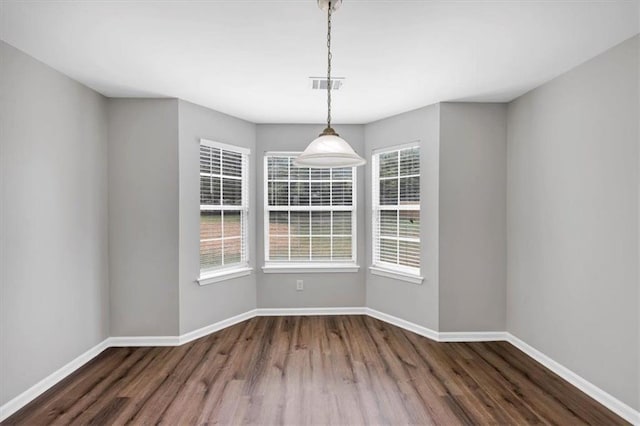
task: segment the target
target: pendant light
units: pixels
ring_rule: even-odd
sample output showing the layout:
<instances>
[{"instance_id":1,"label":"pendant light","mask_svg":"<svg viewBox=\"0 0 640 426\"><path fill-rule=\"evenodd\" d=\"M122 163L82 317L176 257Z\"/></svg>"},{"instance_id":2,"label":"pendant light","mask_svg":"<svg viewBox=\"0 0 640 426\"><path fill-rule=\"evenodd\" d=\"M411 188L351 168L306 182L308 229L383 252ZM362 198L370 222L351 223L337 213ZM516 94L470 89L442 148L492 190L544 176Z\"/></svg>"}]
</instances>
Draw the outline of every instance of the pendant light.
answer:
<instances>
[{"instance_id":1,"label":"pendant light","mask_svg":"<svg viewBox=\"0 0 640 426\"><path fill-rule=\"evenodd\" d=\"M318 0L318 5L320 9L327 12L327 47L328 53L327 58L328 62L327 75L327 105L328 109L327 120L327 126L319 136L308 145L304 152L297 157L294 161L294 165L301 167L320 168L343 167L350 167L364 165L366 161L356 153L350 145L343 139L339 136L331 126L331 61L332 57L331 50L331 22L332 12L336 10L340 7L342 0Z\"/></svg>"}]
</instances>

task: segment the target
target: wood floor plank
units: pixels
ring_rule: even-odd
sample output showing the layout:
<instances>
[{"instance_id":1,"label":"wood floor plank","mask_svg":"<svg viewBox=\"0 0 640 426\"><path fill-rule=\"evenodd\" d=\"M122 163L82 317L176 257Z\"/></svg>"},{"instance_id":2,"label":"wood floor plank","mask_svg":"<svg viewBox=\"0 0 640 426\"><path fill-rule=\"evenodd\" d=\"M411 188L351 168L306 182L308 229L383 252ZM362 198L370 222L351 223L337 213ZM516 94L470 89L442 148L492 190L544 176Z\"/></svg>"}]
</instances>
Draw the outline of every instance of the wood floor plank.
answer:
<instances>
[{"instance_id":1,"label":"wood floor plank","mask_svg":"<svg viewBox=\"0 0 640 426\"><path fill-rule=\"evenodd\" d=\"M11 421L21 425L27 420L35 424L53 424L57 418L70 410L77 400L77 395L83 395L103 379L103 374L114 368L125 358L130 355L130 351L115 351L108 349L100 354L81 369L76 371L46 392L38 398L40 408L37 413L30 412L27 405L11 417ZM92 374L84 374L89 370Z\"/></svg>"},{"instance_id":2,"label":"wood floor plank","mask_svg":"<svg viewBox=\"0 0 640 426\"><path fill-rule=\"evenodd\" d=\"M84 414L91 413L100 414L101 418L108 412L114 413L113 404L117 404L118 410L122 409L128 401L127 397L120 398L116 395L121 383L128 380L144 371L145 367L155 358L146 356L151 352L151 348L140 348L140 350L130 350L127 356L115 364L107 364L107 368L99 370L87 377L87 381L95 380L95 384L89 389L71 388L67 402L69 408L60 414L55 420L54 424L72 424ZM120 401L116 403L111 403L111 410L105 410L104 404L105 400ZM118 350L114 353L125 353L125 351ZM82 395L79 399L73 395Z\"/></svg>"},{"instance_id":3,"label":"wood floor plank","mask_svg":"<svg viewBox=\"0 0 640 426\"><path fill-rule=\"evenodd\" d=\"M482 360L472 357L462 355L453 361L470 376L474 379L476 384L482 383L482 392L488 396L487 400L484 402L494 415L498 424L546 424L545 418L541 416L522 400L523 393L514 385L503 377L500 371L492 372L493 366ZM565 422L566 418L562 414L561 407L553 407L559 409L556 413L556 420L561 420L561 424L581 425L576 417L571 418L572 422ZM462 352L467 355L468 344L453 343L450 346L456 354Z\"/></svg>"},{"instance_id":4,"label":"wood floor plank","mask_svg":"<svg viewBox=\"0 0 640 426\"><path fill-rule=\"evenodd\" d=\"M483 346L491 353L496 355L498 359L503 361L511 367L505 371L514 371L518 373L519 381L524 384L531 383L536 384L531 395L545 395L561 404L568 413L579 419L585 424L607 424L610 420L610 412L588 396L581 392L572 392L566 393L567 387L565 381L555 374L541 365L525 354L508 344L499 341L497 345ZM594 407L585 411L582 407ZM535 406L540 407L541 403Z\"/></svg>"},{"instance_id":5,"label":"wood floor plank","mask_svg":"<svg viewBox=\"0 0 640 426\"><path fill-rule=\"evenodd\" d=\"M338 424L503 425L507 424L626 425L623 420L507 342L463 343L439 343L366 316L317 316L313 317L260 317L251 319L179 347L147 348L110 348L8 419L2 424L30 425L59 424L94 424L99 425L144 424L188 425L195 424L266 424L311 425Z\"/></svg>"}]
</instances>

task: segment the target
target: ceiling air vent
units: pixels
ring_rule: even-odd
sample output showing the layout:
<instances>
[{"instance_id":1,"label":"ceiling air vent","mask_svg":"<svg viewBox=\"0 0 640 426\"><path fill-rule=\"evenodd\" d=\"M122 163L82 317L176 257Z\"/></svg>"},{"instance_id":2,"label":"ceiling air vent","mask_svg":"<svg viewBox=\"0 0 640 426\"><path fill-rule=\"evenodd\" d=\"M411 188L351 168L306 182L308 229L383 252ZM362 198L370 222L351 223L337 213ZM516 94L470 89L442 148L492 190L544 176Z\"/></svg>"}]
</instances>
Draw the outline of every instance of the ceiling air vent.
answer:
<instances>
[{"instance_id":1,"label":"ceiling air vent","mask_svg":"<svg viewBox=\"0 0 640 426\"><path fill-rule=\"evenodd\" d=\"M327 90L328 79L322 77L310 77L311 85L311 89L316 90ZM335 77L331 79L331 90L339 90L344 83L345 77Z\"/></svg>"}]
</instances>

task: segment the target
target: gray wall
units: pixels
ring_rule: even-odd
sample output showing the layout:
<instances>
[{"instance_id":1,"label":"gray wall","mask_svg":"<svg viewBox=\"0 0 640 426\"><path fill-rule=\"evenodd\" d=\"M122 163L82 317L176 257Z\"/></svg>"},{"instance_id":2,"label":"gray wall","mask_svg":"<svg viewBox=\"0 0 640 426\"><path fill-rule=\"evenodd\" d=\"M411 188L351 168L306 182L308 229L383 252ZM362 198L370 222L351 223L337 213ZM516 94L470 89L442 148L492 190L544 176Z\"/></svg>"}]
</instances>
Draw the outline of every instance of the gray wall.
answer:
<instances>
[{"instance_id":1,"label":"gray wall","mask_svg":"<svg viewBox=\"0 0 640 426\"><path fill-rule=\"evenodd\" d=\"M256 133L254 124L202 107L179 100L179 210L180 242L179 246L180 272L180 332L185 333L256 308L256 277L255 270L251 275L202 286L195 282L199 275L199 140L203 138L251 149L249 169L250 190L249 199L250 206L249 225L249 251L250 263L255 269L256 265L255 223L257 216L256 195L256 162L261 158L261 154L256 152Z\"/></svg>"},{"instance_id":2,"label":"gray wall","mask_svg":"<svg viewBox=\"0 0 640 426\"><path fill-rule=\"evenodd\" d=\"M0 406L106 338L109 324L108 294L107 209L107 138L105 98L6 44L0 41L0 353Z\"/></svg>"},{"instance_id":3,"label":"gray wall","mask_svg":"<svg viewBox=\"0 0 640 426\"><path fill-rule=\"evenodd\" d=\"M638 70L639 40L637 36L629 40L514 101L508 107L508 266L507 327L510 332L627 404L639 409L638 360L639 356L638 305Z\"/></svg>"},{"instance_id":4,"label":"gray wall","mask_svg":"<svg viewBox=\"0 0 640 426\"><path fill-rule=\"evenodd\" d=\"M323 125L255 125L190 103L171 99L106 99L0 41L1 126L0 343L0 404L4 403L109 336L174 335L185 333L255 308L366 306L438 331L486 331L507 330L631 406L640 409L640 379L640 355L640 259L638 54L638 36L510 103L505 116L505 106L450 103L430 106L368 124L335 127L368 161L374 149L419 140L422 148L421 223L423 285L371 275L371 165L358 169L358 273L302 274L263 274L263 152L268 151L302 151ZM201 287L194 282L198 275L198 141L200 137L251 148L251 194L250 259L253 275ZM295 279L305 279L305 291L295 292Z\"/></svg>"},{"instance_id":5,"label":"gray wall","mask_svg":"<svg viewBox=\"0 0 640 426\"><path fill-rule=\"evenodd\" d=\"M109 187L109 241L111 316L111 336L134 336L177 335L179 330L178 267L178 101L174 99L110 99L108 103L109 146L108 153Z\"/></svg>"},{"instance_id":6,"label":"gray wall","mask_svg":"<svg viewBox=\"0 0 640 426\"><path fill-rule=\"evenodd\" d=\"M367 257L364 247L365 223L366 212L365 203L364 167L359 167L357 171L357 253L360 270L356 273L315 273L293 274L266 274L259 269L257 283L258 308L342 307L363 307L365 302L365 273ZM306 147L322 130L326 126L320 125L276 125L257 125L257 149L256 156L257 196L255 209L257 218L256 236L259 267L264 266L264 153L268 151L303 151ZM338 125L334 128L360 154L364 154L364 128L359 125ZM304 279L304 291L296 291L295 284L297 279Z\"/></svg>"},{"instance_id":7,"label":"gray wall","mask_svg":"<svg viewBox=\"0 0 640 426\"><path fill-rule=\"evenodd\" d=\"M407 143L419 140L421 149L421 241L423 249L421 259L421 274L425 279L423 283L418 285L390 278L374 275L367 269L366 286L366 306L434 330L438 330L439 322L438 266L439 210L439 127L440 105L433 105L365 125L366 157L369 161L374 149ZM364 265L370 266L372 261L371 218L371 203L370 184L367 187L365 210L366 214L366 253ZM367 183L371 181L371 166L369 162L364 170L367 177Z\"/></svg>"},{"instance_id":8,"label":"gray wall","mask_svg":"<svg viewBox=\"0 0 640 426\"><path fill-rule=\"evenodd\" d=\"M506 131L506 104L458 103L441 103L440 111L439 263L440 331L504 331L506 324Z\"/></svg>"}]
</instances>

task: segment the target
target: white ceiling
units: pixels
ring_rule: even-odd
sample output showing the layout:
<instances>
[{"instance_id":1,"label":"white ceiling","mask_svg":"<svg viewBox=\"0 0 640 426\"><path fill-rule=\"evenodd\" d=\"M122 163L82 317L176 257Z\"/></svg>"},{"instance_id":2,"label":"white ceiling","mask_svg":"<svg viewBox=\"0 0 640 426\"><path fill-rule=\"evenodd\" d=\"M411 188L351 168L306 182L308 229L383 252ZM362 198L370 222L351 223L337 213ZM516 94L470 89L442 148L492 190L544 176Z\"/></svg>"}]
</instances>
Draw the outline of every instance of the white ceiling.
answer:
<instances>
[{"instance_id":1,"label":"white ceiling","mask_svg":"<svg viewBox=\"0 0 640 426\"><path fill-rule=\"evenodd\" d=\"M326 16L315 6L315 0L151 1L0 1L2 9L0 36L3 40L107 96L118 97L160 96L177 97L258 123L322 122L326 115L325 93L311 90L307 77L326 74ZM334 95L334 118L337 123L363 123L440 101L461 100L484 101L508 101L639 32L639 0L601 1L496 1L464 0L460 1L346 0L334 17L333 45L334 57L333 75L347 77L344 87Z\"/></svg>"}]
</instances>

